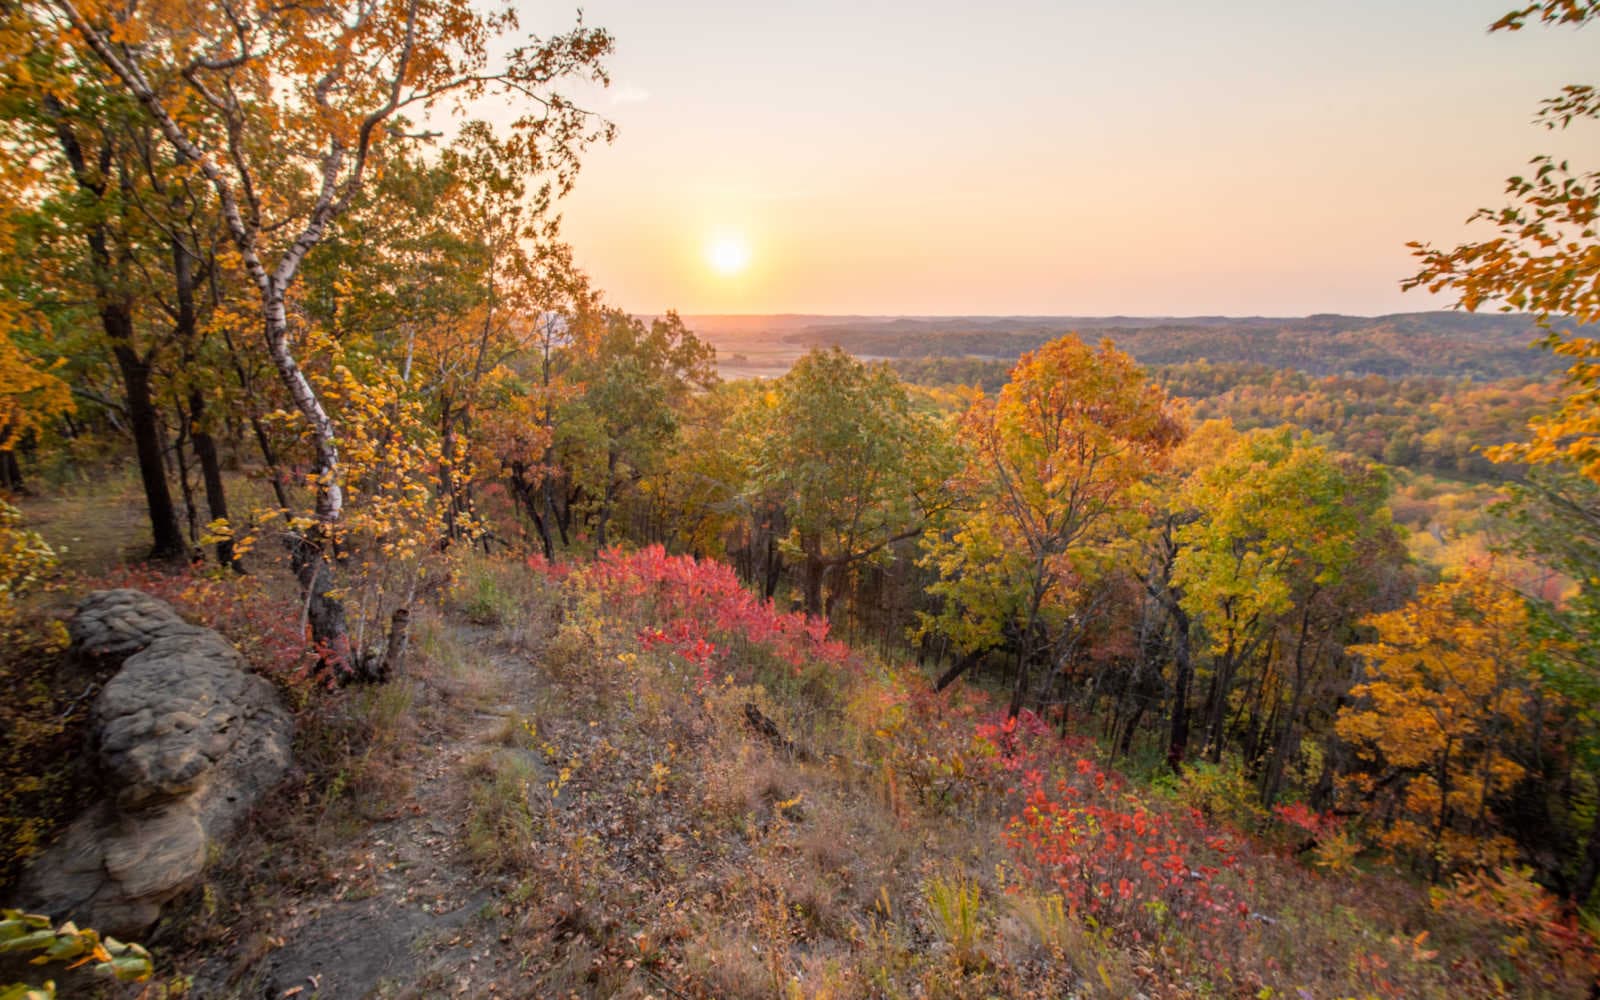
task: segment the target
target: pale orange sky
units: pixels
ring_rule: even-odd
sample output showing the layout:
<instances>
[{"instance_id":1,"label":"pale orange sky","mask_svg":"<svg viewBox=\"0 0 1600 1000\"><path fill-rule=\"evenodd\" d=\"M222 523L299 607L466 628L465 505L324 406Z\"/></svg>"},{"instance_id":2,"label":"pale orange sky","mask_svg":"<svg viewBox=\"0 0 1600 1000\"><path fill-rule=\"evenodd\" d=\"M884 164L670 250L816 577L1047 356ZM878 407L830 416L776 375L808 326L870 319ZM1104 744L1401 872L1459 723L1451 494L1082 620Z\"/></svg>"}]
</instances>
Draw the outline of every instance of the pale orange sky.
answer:
<instances>
[{"instance_id":1,"label":"pale orange sky","mask_svg":"<svg viewBox=\"0 0 1600 1000\"><path fill-rule=\"evenodd\" d=\"M1600 168L1600 125L1556 136L1528 124L1539 100L1567 82L1591 81L1600 34L1566 29L1486 34L1507 3L1472 0L1251 3L852 3L822 0L786 9L746 3L665 4L636 0L587 3L584 17L618 36L611 91L586 98L620 125L616 144L589 152L576 192L564 203L565 232L582 264L613 303L635 312L947 314L1284 314L1418 310L1447 304L1397 289L1411 269L1407 240L1456 241L1472 208L1498 202L1503 181L1536 152L1553 151ZM747 243L751 263L741 274L721 275L707 262L707 245L730 235ZM559 28L556 14L523 13L529 27Z\"/></svg>"}]
</instances>

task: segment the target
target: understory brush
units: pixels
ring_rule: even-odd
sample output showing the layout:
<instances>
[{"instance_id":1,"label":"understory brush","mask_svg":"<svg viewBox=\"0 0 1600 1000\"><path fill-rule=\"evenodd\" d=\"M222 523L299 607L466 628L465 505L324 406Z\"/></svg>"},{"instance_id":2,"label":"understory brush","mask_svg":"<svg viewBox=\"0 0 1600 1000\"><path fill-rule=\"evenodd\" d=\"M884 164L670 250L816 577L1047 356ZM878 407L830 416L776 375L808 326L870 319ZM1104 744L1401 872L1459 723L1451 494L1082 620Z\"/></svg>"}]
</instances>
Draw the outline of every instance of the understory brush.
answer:
<instances>
[{"instance_id":1,"label":"understory brush","mask_svg":"<svg viewBox=\"0 0 1600 1000\"><path fill-rule=\"evenodd\" d=\"M968 685L937 694L919 671L868 656L831 638L824 622L781 612L745 591L729 567L650 550L604 553L588 565L528 563L544 589L520 614L545 623L533 658L555 688L525 747L526 766L498 751L475 766L472 795L485 866L537 881L577 865L589 881L505 904L530 929L580 926L593 958L619 961L642 982L688 996L1132 996L1368 997L1583 996L1594 976L1585 960L1560 956L1579 939L1519 928L1437 903L1417 884L1314 852L1297 860L1294 845L1312 835L1336 843L1339 830L1301 808L1262 812L1238 767L1204 764L1145 787L1104 766L1092 741L1057 734L1028 712L1011 721ZM592 980L578 980L580 995L599 995ZM535 844L523 861L513 844Z\"/></svg>"},{"instance_id":2,"label":"understory brush","mask_svg":"<svg viewBox=\"0 0 1600 1000\"><path fill-rule=\"evenodd\" d=\"M0 496L0 686L7 694L0 702L0 846L0 897L8 890L23 865L93 795L92 777L82 754L88 715L88 700L105 678L105 670L79 669L68 655L66 626L47 600L58 565L58 555L40 534L25 525L22 513Z\"/></svg>"},{"instance_id":3,"label":"understory brush","mask_svg":"<svg viewBox=\"0 0 1600 1000\"><path fill-rule=\"evenodd\" d=\"M307 705L315 691L329 689L328 678L316 675L316 657L308 642L301 603L295 594L293 581L268 573L239 575L223 570L201 571L193 568L144 563L121 566L74 581L74 590L130 588L140 590L169 603L184 619L219 631L240 651L255 672L273 682L297 710Z\"/></svg>"},{"instance_id":4,"label":"understory brush","mask_svg":"<svg viewBox=\"0 0 1600 1000\"><path fill-rule=\"evenodd\" d=\"M474 557L460 561L442 607L414 608L411 670L386 684L331 690L310 669L291 594L254 580L123 571L100 585L138 585L170 600L187 617L223 629L297 705L296 766L152 943L194 956L229 949L244 971L274 947L276 922L305 895L360 900L376 878L351 852L362 831L405 816L418 757L445 731L463 744L441 794L459 814L463 876L494 894L482 917L516 958L516 988L532 995L831 998L854 997L1448 998L1586 996L1596 973L1591 935L1523 872L1482 873L1430 891L1369 857L1356 864L1340 820L1292 802L1263 812L1237 763L1200 764L1146 783L1117 772L1090 738L1061 734L1027 711L1015 718L971 684L936 693L924 673L841 644L822 623L754 598L728 567L650 548L571 565Z\"/></svg>"},{"instance_id":5,"label":"understory brush","mask_svg":"<svg viewBox=\"0 0 1600 1000\"><path fill-rule=\"evenodd\" d=\"M106 678L107 672L78 668L68 655L61 621L49 612L31 611L12 620L9 629L0 628L0 687L7 693L0 701L0 846L0 897L6 896L23 863L41 849L94 796L94 782L82 750L87 738L88 700Z\"/></svg>"}]
</instances>

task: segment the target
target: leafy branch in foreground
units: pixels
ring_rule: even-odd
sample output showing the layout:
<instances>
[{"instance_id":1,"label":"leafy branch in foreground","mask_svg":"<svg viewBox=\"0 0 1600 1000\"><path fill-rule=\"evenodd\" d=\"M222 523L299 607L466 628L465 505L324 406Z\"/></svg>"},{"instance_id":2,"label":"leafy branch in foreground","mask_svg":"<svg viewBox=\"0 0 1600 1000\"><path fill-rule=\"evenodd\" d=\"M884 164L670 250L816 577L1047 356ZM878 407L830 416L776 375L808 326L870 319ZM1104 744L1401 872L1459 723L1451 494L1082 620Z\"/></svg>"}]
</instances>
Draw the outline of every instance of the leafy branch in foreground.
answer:
<instances>
[{"instance_id":1,"label":"leafy branch in foreground","mask_svg":"<svg viewBox=\"0 0 1600 1000\"><path fill-rule=\"evenodd\" d=\"M1491 458L1535 464L1571 463L1589 478L1600 482L1600 341L1579 329L1600 321L1600 172L1576 170L1566 161L1542 154L1531 159L1532 173L1508 178L1505 190L1511 202L1500 209L1479 209L1467 221L1489 223L1499 231L1495 237L1442 250L1417 241L1409 244L1422 263L1418 273L1402 282L1402 288L1456 293L1459 306L1471 312L1495 302L1500 310L1529 312L1547 332L1540 343L1569 362L1566 374L1567 393L1553 412L1530 422L1531 440L1491 450ZM1490 29L1519 31L1531 18L1547 24L1582 26L1600 18L1600 5L1589 0L1548 0L1509 12ZM1561 94L1544 102L1537 120L1548 129L1565 129L1576 120L1600 118L1600 100L1589 85L1568 85ZM1557 319L1568 320L1570 325L1556 326Z\"/></svg>"},{"instance_id":2,"label":"leafy branch in foreground","mask_svg":"<svg viewBox=\"0 0 1600 1000\"><path fill-rule=\"evenodd\" d=\"M57 926L46 916L6 908L0 911L0 955L23 955L35 953L29 962L34 965L65 963L68 970L90 965L98 972L112 977L120 982L144 982L153 975L153 964L147 950L136 944L126 944L109 937L103 937L92 929L80 929L70 921ZM34 987L24 983L14 983L0 986L0 1000L50 1000L57 995L53 981L46 981L42 987Z\"/></svg>"}]
</instances>

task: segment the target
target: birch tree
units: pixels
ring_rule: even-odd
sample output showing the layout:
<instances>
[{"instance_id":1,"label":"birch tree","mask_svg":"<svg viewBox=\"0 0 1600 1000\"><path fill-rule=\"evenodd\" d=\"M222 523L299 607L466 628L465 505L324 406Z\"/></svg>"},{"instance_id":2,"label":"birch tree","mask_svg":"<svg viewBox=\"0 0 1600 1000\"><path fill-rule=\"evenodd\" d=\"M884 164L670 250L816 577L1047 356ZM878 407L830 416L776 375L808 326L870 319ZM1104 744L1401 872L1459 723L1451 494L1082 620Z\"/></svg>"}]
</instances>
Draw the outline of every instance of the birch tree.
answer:
<instances>
[{"instance_id":1,"label":"birch tree","mask_svg":"<svg viewBox=\"0 0 1600 1000\"><path fill-rule=\"evenodd\" d=\"M548 39L530 35L499 61L490 47L519 30L514 7L486 12L466 0L338 0L309 7L252 0L177 0L171 3L115 4L94 0L47 0L45 7L72 38L86 47L143 108L180 161L209 182L244 272L257 293L264 344L314 450L312 516L294 521L293 566L306 595L311 631L327 662L346 677L355 672L330 562L344 508L338 427L303 369L290 295L304 262L363 188L387 144L403 141L407 116L447 108L465 111L470 101L491 97L512 101L521 113L509 128L508 148L529 171L552 173L561 192L571 185L581 150L591 141L610 138L611 127L556 91L558 82L583 78L606 83L601 60L613 47L609 33L582 25Z\"/></svg>"}]
</instances>

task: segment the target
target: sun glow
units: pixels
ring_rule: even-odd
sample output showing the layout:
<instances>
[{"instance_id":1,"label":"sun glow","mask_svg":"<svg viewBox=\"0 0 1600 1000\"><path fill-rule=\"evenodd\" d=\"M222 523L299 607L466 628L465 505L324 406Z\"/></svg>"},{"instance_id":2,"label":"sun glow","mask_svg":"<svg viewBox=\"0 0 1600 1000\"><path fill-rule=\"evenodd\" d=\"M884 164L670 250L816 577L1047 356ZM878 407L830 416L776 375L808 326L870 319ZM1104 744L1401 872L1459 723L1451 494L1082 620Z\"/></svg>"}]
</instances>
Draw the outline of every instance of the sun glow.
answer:
<instances>
[{"instance_id":1,"label":"sun glow","mask_svg":"<svg viewBox=\"0 0 1600 1000\"><path fill-rule=\"evenodd\" d=\"M743 272L750 263L751 255L748 244L739 236L726 235L715 238L707 247L706 254L708 262L714 271L723 276L732 276Z\"/></svg>"}]
</instances>

